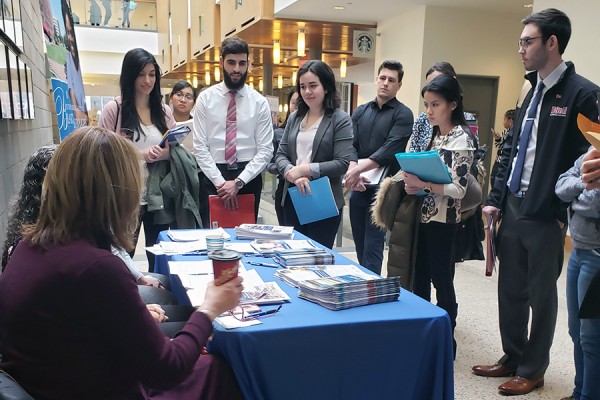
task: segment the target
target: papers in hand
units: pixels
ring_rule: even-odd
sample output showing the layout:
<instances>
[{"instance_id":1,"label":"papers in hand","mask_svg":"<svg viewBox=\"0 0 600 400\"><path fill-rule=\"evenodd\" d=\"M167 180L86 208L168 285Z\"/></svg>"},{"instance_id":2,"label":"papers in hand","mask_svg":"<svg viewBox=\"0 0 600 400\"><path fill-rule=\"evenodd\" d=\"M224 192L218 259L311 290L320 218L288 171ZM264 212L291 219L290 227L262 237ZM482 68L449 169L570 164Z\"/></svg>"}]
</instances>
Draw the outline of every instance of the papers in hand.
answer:
<instances>
[{"instance_id":1,"label":"papers in hand","mask_svg":"<svg viewBox=\"0 0 600 400\"><path fill-rule=\"evenodd\" d=\"M163 136L159 144L160 147L164 147L165 143L168 142L169 144L177 142L175 143L181 144L191 131L190 127L186 125L180 125L182 126L177 126L167 131Z\"/></svg>"},{"instance_id":2,"label":"papers in hand","mask_svg":"<svg viewBox=\"0 0 600 400\"><path fill-rule=\"evenodd\" d=\"M302 225L339 215L339 211L336 205L328 177L325 176L318 179L308 182L312 193L303 195L297 187L290 187L288 191L299 221Z\"/></svg>"},{"instance_id":3,"label":"papers in hand","mask_svg":"<svg viewBox=\"0 0 600 400\"><path fill-rule=\"evenodd\" d=\"M398 153L395 155L402 171L415 175L423 181L439 184L447 184L452 182L452 178L447 166L441 160L437 150L431 150L431 151L404 153ZM425 195L425 191L421 191L416 195Z\"/></svg>"},{"instance_id":4,"label":"papers in hand","mask_svg":"<svg viewBox=\"0 0 600 400\"><path fill-rule=\"evenodd\" d=\"M381 167L360 173L360 177L364 178L369 182L364 185L370 187L379 185L381 181L385 178L388 172L389 168L388 166L381 166ZM359 165L367 159L359 159L357 163ZM343 186L345 183L345 179L342 182Z\"/></svg>"},{"instance_id":5,"label":"papers in hand","mask_svg":"<svg viewBox=\"0 0 600 400\"><path fill-rule=\"evenodd\" d=\"M577 118L578 127L583 134L587 140L596 150L600 150L600 124L594 122L589 119L580 113Z\"/></svg>"}]
</instances>

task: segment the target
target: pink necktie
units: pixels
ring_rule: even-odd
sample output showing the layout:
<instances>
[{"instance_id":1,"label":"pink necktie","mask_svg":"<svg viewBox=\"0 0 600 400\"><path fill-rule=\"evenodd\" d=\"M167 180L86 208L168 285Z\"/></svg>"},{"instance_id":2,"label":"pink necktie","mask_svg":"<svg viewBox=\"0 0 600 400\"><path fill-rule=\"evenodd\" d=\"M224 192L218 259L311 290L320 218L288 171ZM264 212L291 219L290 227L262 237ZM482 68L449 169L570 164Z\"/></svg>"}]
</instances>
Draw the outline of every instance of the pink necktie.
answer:
<instances>
[{"instance_id":1,"label":"pink necktie","mask_svg":"<svg viewBox=\"0 0 600 400\"><path fill-rule=\"evenodd\" d=\"M231 97L229 103L227 112L226 123L225 153L225 159L228 165L233 165L237 161L236 138L237 131L236 110L236 106L235 99L236 91L230 91L229 93Z\"/></svg>"}]
</instances>

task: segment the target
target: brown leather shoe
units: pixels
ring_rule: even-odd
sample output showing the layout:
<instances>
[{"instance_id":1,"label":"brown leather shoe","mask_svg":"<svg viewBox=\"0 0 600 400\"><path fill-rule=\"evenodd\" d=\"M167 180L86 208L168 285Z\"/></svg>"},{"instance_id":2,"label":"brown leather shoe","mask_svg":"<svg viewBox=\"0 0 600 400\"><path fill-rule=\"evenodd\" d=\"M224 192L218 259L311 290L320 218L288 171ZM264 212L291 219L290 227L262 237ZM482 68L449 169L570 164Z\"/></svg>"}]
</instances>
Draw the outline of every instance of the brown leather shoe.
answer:
<instances>
[{"instance_id":1,"label":"brown leather shoe","mask_svg":"<svg viewBox=\"0 0 600 400\"><path fill-rule=\"evenodd\" d=\"M502 364L497 364L491 365L477 365L472 367L473 373L477 375L489 377L504 377L511 376L515 375L516 371L515 369L506 366Z\"/></svg>"},{"instance_id":2,"label":"brown leather shoe","mask_svg":"<svg viewBox=\"0 0 600 400\"><path fill-rule=\"evenodd\" d=\"M509 380L498 387L499 391L505 394L516 395L523 395L529 393L535 389L542 387L544 384L544 376L538 378L532 379L527 379L523 377L517 375Z\"/></svg>"}]
</instances>

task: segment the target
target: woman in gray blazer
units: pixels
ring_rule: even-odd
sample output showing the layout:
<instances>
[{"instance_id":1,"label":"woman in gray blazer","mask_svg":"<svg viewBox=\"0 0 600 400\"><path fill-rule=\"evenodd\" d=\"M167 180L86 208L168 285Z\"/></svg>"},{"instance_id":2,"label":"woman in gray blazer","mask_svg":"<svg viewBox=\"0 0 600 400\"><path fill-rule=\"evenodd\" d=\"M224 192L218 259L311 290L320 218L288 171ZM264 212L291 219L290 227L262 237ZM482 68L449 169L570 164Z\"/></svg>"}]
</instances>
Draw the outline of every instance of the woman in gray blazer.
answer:
<instances>
[{"instance_id":1,"label":"woman in gray blazer","mask_svg":"<svg viewBox=\"0 0 600 400\"><path fill-rule=\"evenodd\" d=\"M353 150L353 135L350 115L339 109L341 99L336 89L334 74L328 65L318 60L310 60L298 70L297 90L300 94L297 111L290 115L275 158L277 168L286 181L283 200L284 216L285 225L290 226L314 240L328 247L332 248L341 217L337 216L303 225L299 221L290 198L286 196L288 187L295 184L302 194L306 194L309 187L309 181L325 176L329 177L332 190L337 207L340 211L344 205L342 178L347 170Z\"/></svg>"}]
</instances>

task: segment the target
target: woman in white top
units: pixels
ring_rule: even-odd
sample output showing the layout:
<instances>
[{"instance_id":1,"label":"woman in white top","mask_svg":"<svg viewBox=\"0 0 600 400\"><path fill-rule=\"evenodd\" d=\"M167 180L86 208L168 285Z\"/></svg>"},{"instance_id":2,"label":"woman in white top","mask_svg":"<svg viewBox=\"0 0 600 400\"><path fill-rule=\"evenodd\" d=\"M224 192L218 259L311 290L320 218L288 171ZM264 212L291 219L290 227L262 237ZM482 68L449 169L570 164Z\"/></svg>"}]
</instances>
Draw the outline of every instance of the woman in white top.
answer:
<instances>
[{"instance_id":1,"label":"woman in white top","mask_svg":"<svg viewBox=\"0 0 600 400\"><path fill-rule=\"evenodd\" d=\"M437 150L440 158L447 167L453 180L447 184L437 184L423 181L415 175L404 173L405 191L410 195L426 191L421 208L420 223L418 230L417 251L415 271L414 293L429 301L431 296L431 282L436 289L437 305L447 311L450 317L453 330L456 324L457 310L456 296L453 282L455 265L453 260L454 240L458 224L461 220L461 200L465 195L467 187L467 175L474 159L475 140L465 120L459 83L453 76L440 75L425 86L422 91L427 117L433 129L433 134L427 150ZM454 352L457 344L454 340Z\"/></svg>"},{"instance_id":2,"label":"woman in white top","mask_svg":"<svg viewBox=\"0 0 600 400\"><path fill-rule=\"evenodd\" d=\"M150 164L169 160L170 156L168 142L164 148L159 146L164 133L176 124L170 108L163 104L160 89L160 68L153 55L140 47L127 52L123 61L120 79L121 96L110 102L104 107L98 126L120 133L130 139L141 154L146 164ZM147 202L143 195L140 219L144 226L145 240L146 247L155 244L160 231L168 229L169 225L154 223L153 213L147 212ZM150 272L154 272L154 255L147 253ZM139 225L135 235L134 243L138 241Z\"/></svg>"},{"instance_id":3,"label":"woman in white top","mask_svg":"<svg viewBox=\"0 0 600 400\"><path fill-rule=\"evenodd\" d=\"M340 221L340 215L301 226L286 189L293 183L303 195L309 192L309 181L328 175L337 208L341 210L344 205L342 178L348 167L353 149L353 135L351 119L348 114L339 109L340 99L335 84L334 74L328 65L318 60L310 60L298 70L297 90L300 94L297 103L298 110L290 115L275 158L276 167L287 182L284 188L283 203L285 225L292 226L300 232L327 247L332 248Z\"/></svg>"}]
</instances>

